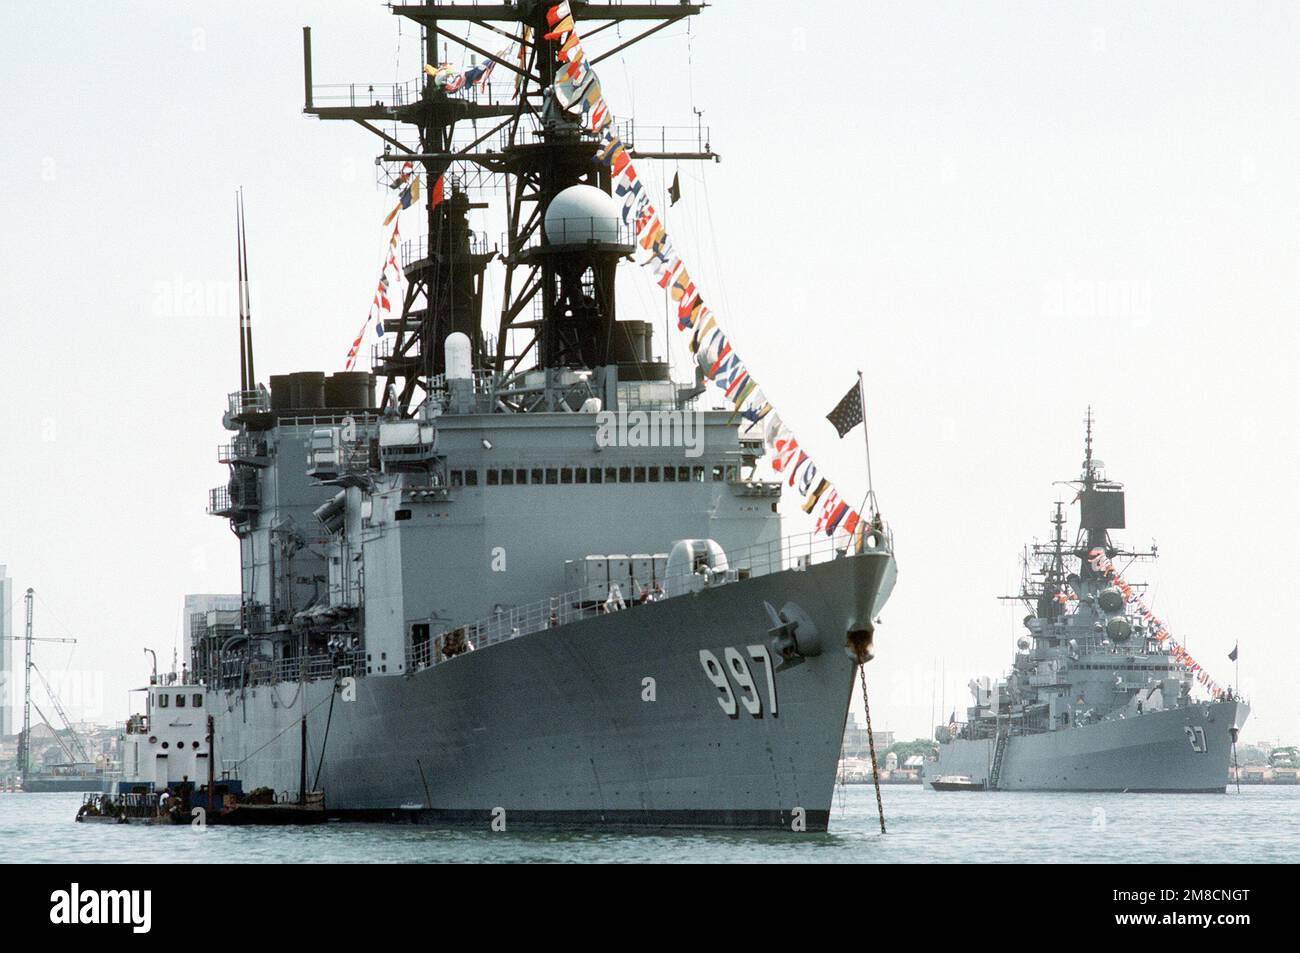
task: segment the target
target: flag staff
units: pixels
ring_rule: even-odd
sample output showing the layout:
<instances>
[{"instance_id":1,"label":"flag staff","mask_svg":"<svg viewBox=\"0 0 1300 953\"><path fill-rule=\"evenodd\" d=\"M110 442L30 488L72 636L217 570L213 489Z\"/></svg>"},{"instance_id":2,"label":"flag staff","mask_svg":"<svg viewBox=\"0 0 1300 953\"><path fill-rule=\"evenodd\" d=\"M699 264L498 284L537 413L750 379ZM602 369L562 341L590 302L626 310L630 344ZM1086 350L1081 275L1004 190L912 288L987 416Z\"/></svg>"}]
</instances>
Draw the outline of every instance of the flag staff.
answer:
<instances>
[{"instance_id":1,"label":"flag staff","mask_svg":"<svg viewBox=\"0 0 1300 953\"><path fill-rule=\"evenodd\" d=\"M867 498L871 503L873 511L877 508L876 499L874 492L874 485L872 473L869 437L869 429L867 423L865 403L865 388L863 374L859 368L857 372L859 381L858 390L864 435L865 454L868 478L868 491Z\"/></svg>"}]
</instances>

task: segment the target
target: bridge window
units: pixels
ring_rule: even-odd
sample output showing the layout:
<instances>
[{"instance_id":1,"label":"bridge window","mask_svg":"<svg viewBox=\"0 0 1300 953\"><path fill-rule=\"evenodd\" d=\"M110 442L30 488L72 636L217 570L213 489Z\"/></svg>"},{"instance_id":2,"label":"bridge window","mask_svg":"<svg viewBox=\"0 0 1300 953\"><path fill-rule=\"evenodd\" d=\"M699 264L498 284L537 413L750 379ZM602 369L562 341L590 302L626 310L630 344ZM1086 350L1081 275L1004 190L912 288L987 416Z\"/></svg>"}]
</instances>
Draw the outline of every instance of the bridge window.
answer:
<instances>
[{"instance_id":1,"label":"bridge window","mask_svg":"<svg viewBox=\"0 0 1300 953\"><path fill-rule=\"evenodd\" d=\"M177 694L175 698L175 703L177 708L185 707L186 699L184 694Z\"/></svg>"},{"instance_id":2,"label":"bridge window","mask_svg":"<svg viewBox=\"0 0 1300 953\"><path fill-rule=\"evenodd\" d=\"M528 482L528 471L523 468L517 468L515 471L515 483L519 485L526 485Z\"/></svg>"},{"instance_id":3,"label":"bridge window","mask_svg":"<svg viewBox=\"0 0 1300 953\"><path fill-rule=\"evenodd\" d=\"M167 708L169 705L169 696L161 692L157 697L158 704L160 708Z\"/></svg>"},{"instance_id":4,"label":"bridge window","mask_svg":"<svg viewBox=\"0 0 1300 953\"><path fill-rule=\"evenodd\" d=\"M634 482L638 483L642 483L646 482L647 476L647 468L643 466L634 467Z\"/></svg>"},{"instance_id":5,"label":"bridge window","mask_svg":"<svg viewBox=\"0 0 1300 953\"><path fill-rule=\"evenodd\" d=\"M574 479L574 472L572 467L563 467L560 472L560 480L561 484L572 484Z\"/></svg>"},{"instance_id":6,"label":"bridge window","mask_svg":"<svg viewBox=\"0 0 1300 953\"><path fill-rule=\"evenodd\" d=\"M620 483L628 483L632 482L632 471L631 467L620 467L618 470L618 478Z\"/></svg>"},{"instance_id":7,"label":"bridge window","mask_svg":"<svg viewBox=\"0 0 1300 953\"><path fill-rule=\"evenodd\" d=\"M531 469L531 483L536 484L542 484L544 481L544 473L542 469L538 468Z\"/></svg>"},{"instance_id":8,"label":"bridge window","mask_svg":"<svg viewBox=\"0 0 1300 953\"><path fill-rule=\"evenodd\" d=\"M595 484L601 484L605 471L601 468L595 467L590 469L589 473L590 479L590 483Z\"/></svg>"},{"instance_id":9,"label":"bridge window","mask_svg":"<svg viewBox=\"0 0 1300 953\"><path fill-rule=\"evenodd\" d=\"M494 468L489 468L486 472L486 484L489 486L495 486L500 484L500 471Z\"/></svg>"},{"instance_id":10,"label":"bridge window","mask_svg":"<svg viewBox=\"0 0 1300 953\"><path fill-rule=\"evenodd\" d=\"M500 473L500 480L502 485L513 485L515 482L515 477L516 471L512 468L502 469Z\"/></svg>"},{"instance_id":11,"label":"bridge window","mask_svg":"<svg viewBox=\"0 0 1300 953\"><path fill-rule=\"evenodd\" d=\"M203 696L199 693L194 693L191 700L193 708L198 708L202 707L203 701Z\"/></svg>"},{"instance_id":12,"label":"bridge window","mask_svg":"<svg viewBox=\"0 0 1300 953\"><path fill-rule=\"evenodd\" d=\"M584 467L579 467L574 470L574 482L578 484L583 484L587 483L588 475L588 470Z\"/></svg>"},{"instance_id":13,"label":"bridge window","mask_svg":"<svg viewBox=\"0 0 1300 953\"><path fill-rule=\"evenodd\" d=\"M669 466L663 468L663 478L665 482L675 482L677 475L677 468Z\"/></svg>"},{"instance_id":14,"label":"bridge window","mask_svg":"<svg viewBox=\"0 0 1300 953\"><path fill-rule=\"evenodd\" d=\"M553 485L558 483L558 468L547 468L545 472L545 482L549 485Z\"/></svg>"}]
</instances>

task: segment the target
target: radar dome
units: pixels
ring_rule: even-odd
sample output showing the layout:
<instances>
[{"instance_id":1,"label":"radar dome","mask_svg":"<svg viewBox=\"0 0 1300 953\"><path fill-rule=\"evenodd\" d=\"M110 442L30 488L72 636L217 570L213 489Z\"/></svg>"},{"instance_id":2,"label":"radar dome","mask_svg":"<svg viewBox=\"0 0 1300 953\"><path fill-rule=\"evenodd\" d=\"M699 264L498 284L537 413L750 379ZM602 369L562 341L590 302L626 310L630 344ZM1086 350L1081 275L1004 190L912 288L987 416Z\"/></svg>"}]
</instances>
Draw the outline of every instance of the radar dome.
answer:
<instances>
[{"instance_id":1,"label":"radar dome","mask_svg":"<svg viewBox=\"0 0 1300 953\"><path fill-rule=\"evenodd\" d=\"M1125 619L1117 617L1110 620L1106 626L1106 633L1115 641L1124 641L1128 639L1131 633L1131 626Z\"/></svg>"},{"instance_id":2,"label":"radar dome","mask_svg":"<svg viewBox=\"0 0 1300 953\"><path fill-rule=\"evenodd\" d=\"M620 206L607 194L594 186L579 184L564 189L553 198L546 211L544 222L545 234L552 245L581 244L591 241L617 243L622 239Z\"/></svg>"}]
</instances>

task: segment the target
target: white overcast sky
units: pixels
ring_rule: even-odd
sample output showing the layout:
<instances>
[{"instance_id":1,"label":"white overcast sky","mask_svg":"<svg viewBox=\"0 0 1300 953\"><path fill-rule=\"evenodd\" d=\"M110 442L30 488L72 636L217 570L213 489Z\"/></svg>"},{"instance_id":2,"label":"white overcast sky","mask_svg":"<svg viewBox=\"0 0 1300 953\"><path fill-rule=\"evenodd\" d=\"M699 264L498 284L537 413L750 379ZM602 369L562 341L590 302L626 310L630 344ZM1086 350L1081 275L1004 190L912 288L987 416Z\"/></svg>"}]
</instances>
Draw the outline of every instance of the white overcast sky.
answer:
<instances>
[{"instance_id":1,"label":"white overcast sky","mask_svg":"<svg viewBox=\"0 0 1300 953\"><path fill-rule=\"evenodd\" d=\"M876 487L896 534L901 573L870 667L875 724L909 737L926 734L934 707L964 707L966 679L1008 666L1023 610L995 601L1017 584L1020 546L1048 533L1051 506L1080 468L1084 407L1095 410L1097 454L1129 489L1129 544L1159 543L1163 559L1140 573L1153 583L1153 606L1221 683L1235 679L1226 653L1241 641L1241 681L1256 705L1246 739L1300 736L1295 628L1297 319L1300 315L1300 7L1291 3L719 2L691 25L672 28L599 69L611 107L643 124L690 125L701 108L721 164L681 164L684 198L668 219L698 281L760 383L838 484L855 495L866 489L859 431L841 442L823 417L862 370L866 373ZM246 189L259 377L302 369L337 370L370 302L389 199L373 182L377 140L358 127L303 118L300 26L314 26L316 83L386 82L418 75L418 36L377 3L53 2L8 2L0 47L5 130L0 149L5 445L0 454L0 559L15 581L15 616L26 585L37 589L37 633L81 640L37 649L46 673L69 675L71 713L108 721L126 715L126 688L142 682L147 644L169 659L187 592L238 591L237 550L225 522L204 514L207 489L226 480L215 456L225 395L237 386L235 320L231 310L233 190ZM644 274L625 277L621 317L660 313ZM811 529L793 506L787 531Z\"/></svg>"}]
</instances>

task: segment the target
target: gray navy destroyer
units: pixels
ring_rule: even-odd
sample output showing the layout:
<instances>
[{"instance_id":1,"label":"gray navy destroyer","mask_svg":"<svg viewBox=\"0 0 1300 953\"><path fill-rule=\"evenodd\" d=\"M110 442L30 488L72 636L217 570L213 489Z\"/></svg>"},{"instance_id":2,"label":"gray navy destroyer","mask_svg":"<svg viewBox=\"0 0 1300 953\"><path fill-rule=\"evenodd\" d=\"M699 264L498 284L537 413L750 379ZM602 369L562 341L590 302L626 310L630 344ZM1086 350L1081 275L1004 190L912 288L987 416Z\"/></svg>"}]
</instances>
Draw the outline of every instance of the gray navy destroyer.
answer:
<instances>
[{"instance_id":1,"label":"gray navy destroyer","mask_svg":"<svg viewBox=\"0 0 1300 953\"><path fill-rule=\"evenodd\" d=\"M764 436L739 426L733 408L711 406L701 376L680 384L653 351L654 314L633 321L616 312L615 273L635 250L592 136L554 99L556 41L547 39L546 5L518 4L432 3L391 9L422 28L425 61L438 65L440 44L467 44L519 86L517 98L487 82L454 91L438 69L407 85L324 87L312 84L310 30L304 30L306 114L357 123L385 141L377 166L396 188L413 168L431 184L417 212L425 235L400 246L406 290L367 371L255 377L249 307L241 293L241 384L223 418L233 435L218 455L230 478L210 493L209 512L228 521L240 548L242 601L238 627L200 632L177 690L152 690L130 772L160 784L217 775L251 789L322 793L331 815L444 822L773 827L826 829L855 671L872 655L873 624L896 579L889 530L876 518L850 542L822 534L784 536L777 508L783 482L763 474ZM574 17L603 28L643 20L636 35L603 33L609 54L703 9L688 3L573 3ZM623 139L640 159L713 160L706 132L638 128L627 122ZM470 224L490 191L504 195L509 217L499 244ZM515 40L520 56L490 55L462 35L472 22ZM505 274L491 335L483 329L486 268L495 261ZM186 755L171 767L154 726L165 723ZM600 439L609 413L632 429ZM241 237L241 288L247 280L247 246Z\"/></svg>"},{"instance_id":2,"label":"gray navy destroyer","mask_svg":"<svg viewBox=\"0 0 1300 953\"><path fill-rule=\"evenodd\" d=\"M1192 698L1194 676L1156 633L1151 623L1095 564L1103 551L1106 559L1154 559L1157 552L1128 552L1111 539L1110 531L1126 527L1122 484L1106 479L1102 463L1092 455L1092 417L1089 411L1085 459L1077 486L1081 523L1073 546L1066 540L1064 503L1056 503L1051 541L1026 550L1022 591L1012 598L1029 608L1010 673L1003 679L980 678L970 683L973 700L964 723L954 719L937 729L938 759L925 765L925 781L936 790L1225 792L1232 751L1250 708L1230 690L1204 701Z\"/></svg>"}]
</instances>

